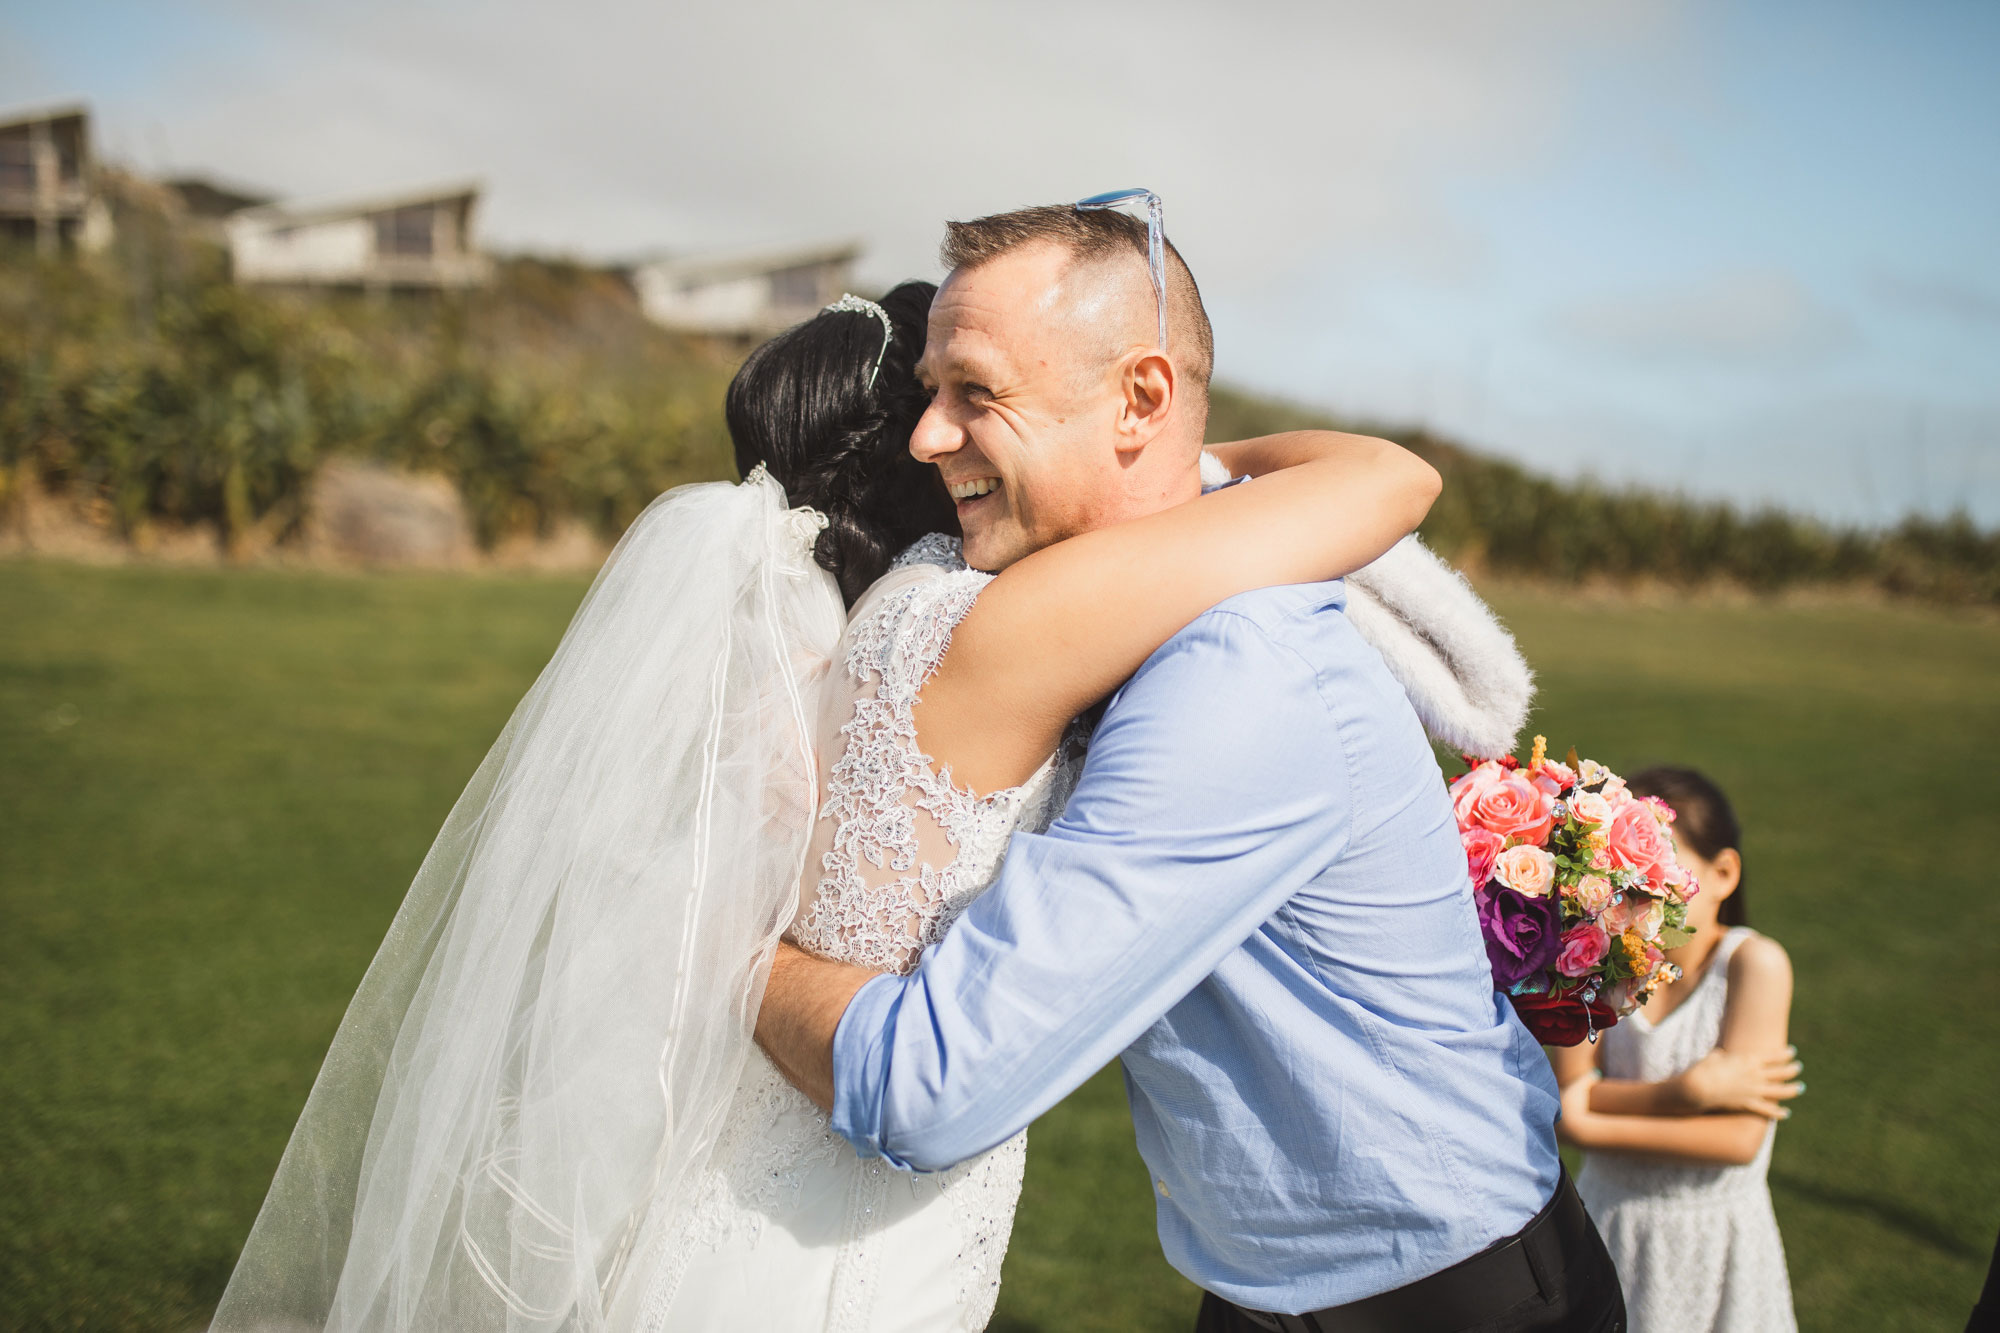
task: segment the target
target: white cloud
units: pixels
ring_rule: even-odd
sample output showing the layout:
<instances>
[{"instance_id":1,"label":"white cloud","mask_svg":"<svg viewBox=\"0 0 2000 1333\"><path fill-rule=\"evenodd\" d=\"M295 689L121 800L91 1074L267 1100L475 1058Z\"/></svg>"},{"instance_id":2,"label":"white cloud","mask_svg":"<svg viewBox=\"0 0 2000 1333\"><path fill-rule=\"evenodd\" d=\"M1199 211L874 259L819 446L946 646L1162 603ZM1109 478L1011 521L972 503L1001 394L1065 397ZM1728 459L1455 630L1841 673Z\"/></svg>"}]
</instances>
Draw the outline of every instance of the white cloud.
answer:
<instances>
[{"instance_id":1,"label":"white cloud","mask_svg":"<svg viewBox=\"0 0 2000 1333\"><path fill-rule=\"evenodd\" d=\"M1439 172L1484 169L1535 151L1561 115L1562 62L1596 42L1630 40L1660 23L1657 5L1607 6L1562 0L1527 7L1449 0L1402 5L1153 3L889 3L839 6L802 0L699 6L587 0L558 7L515 0L472 6L362 0L334 8L210 2L199 13L240 37L211 62L184 65L146 107L106 100L106 116L159 116L182 165L207 167L295 193L329 193L476 172L489 181L488 233L501 242L606 254L660 247L710 247L825 234L859 234L871 241L870 275L883 280L930 268L940 220L1143 182L1167 198L1169 226L1208 285L1242 286L1280 275L1303 256L1343 248L1404 266L1446 268L1478 262L1478 243L1433 196Z\"/></svg>"},{"instance_id":2,"label":"white cloud","mask_svg":"<svg viewBox=\"0 0 2000 1333\"><path fill-rule=\"evenodd\" d=\"M1762 372L1819 365L1856 344L1856 333L1847 317L1821 302L1793 276L1780 271L1706 275L1690 282L1586 302L1560 312L1553 321L1558 335L1577 345L1594 347L1631 359Z\"/></svg>"},{"instance_id":3,"label":"white cloud","mask_svg":"<svg viewBox=\"0 0 2000 1333\"><path fill-rule=\"evenodd\" d=\"M1940 317L1957 324L2000 328L2000 293L1971 279L1933 274L1893 271L1878 274L1872 284L1872 293L1887 305L1933 318Z\"/></svg>"}]
</instances>

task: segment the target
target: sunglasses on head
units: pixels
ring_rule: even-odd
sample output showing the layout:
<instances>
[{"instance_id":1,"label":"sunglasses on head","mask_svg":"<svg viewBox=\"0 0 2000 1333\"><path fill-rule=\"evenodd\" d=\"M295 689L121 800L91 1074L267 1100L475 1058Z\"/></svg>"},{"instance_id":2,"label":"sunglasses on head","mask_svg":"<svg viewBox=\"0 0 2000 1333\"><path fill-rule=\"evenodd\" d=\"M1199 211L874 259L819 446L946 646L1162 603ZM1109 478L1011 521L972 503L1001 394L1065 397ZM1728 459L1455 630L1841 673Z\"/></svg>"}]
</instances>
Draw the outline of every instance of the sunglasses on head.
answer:
<instances>
[{"instance_id":1,"label":"sunglasses on head","mask_svg":"<svg viewBox=\"0 0 2000 1333\"><path fill-rule=\"evenodd\" d=\"M1148 220L1147 255L1149 271L1157 295L1159 344L1163 351L1167 345L1166 278L1164 255L1163 205L1159 196L1148 189L1136 188L1110 191L1078 200L1074 206L1079 212L1117 208L1128 203L1142 202L1147 206Z\"/></svg>"}]
</instances>

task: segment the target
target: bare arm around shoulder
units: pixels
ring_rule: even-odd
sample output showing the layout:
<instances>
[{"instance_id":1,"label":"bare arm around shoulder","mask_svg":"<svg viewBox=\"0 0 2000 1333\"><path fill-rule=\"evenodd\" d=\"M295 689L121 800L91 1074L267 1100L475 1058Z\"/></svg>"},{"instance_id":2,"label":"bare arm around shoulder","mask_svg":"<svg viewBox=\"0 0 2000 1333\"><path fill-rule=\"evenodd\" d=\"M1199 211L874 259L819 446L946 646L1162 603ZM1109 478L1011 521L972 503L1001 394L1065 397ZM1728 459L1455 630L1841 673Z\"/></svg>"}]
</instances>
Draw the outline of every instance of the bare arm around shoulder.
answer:
<instances>
[{"instance_id":1,"label":"bare arm around shoulder","mask_svg":"<svg viewBox=\"0 0 2000 1333\"><path fill-rule=\"evenodd\" d=\"M1638 1114L1604 1111L1599 1085L1573 1075L1590 1073L1595 1062L1589 1056L1568 1055L1557 1062L1558 1081L1564 1084L1562 1138L1582 1148L1642 1152L1705 1163L1746 1164L1756 1156L1772 1116L1759 1112L1714 1112L1703 1114ZM1730 993L1719 1052L1769 1058L1786 1051L1793 976L1788 958L1777 942L1759 936L1745 941L1729 962ZM1631 1106L1636 1099L1620 1088L1603 1100L1613 1106Z\"/></svg>"},{"instance_id":2,"label":"bare arm around shoulder","mask_svg":"<svg viewBox=\"0 0 2000 1333\"><path fill-rule=\"evenodd\" d=\"M1420 524L1442 485L1437 473L1415 455L1386 440L1311 430L1213 448L1227 466L1259 478L1161 512L1075 537L1025 557L999 574L968 613L915 713L924 751L952 766L957 780L979 792L1023 782L1053 749L1070 720L1117 688L1159 647L1214 604L1256 588L1341 578L1375 559Z\"/></svg>"}]
</instances>

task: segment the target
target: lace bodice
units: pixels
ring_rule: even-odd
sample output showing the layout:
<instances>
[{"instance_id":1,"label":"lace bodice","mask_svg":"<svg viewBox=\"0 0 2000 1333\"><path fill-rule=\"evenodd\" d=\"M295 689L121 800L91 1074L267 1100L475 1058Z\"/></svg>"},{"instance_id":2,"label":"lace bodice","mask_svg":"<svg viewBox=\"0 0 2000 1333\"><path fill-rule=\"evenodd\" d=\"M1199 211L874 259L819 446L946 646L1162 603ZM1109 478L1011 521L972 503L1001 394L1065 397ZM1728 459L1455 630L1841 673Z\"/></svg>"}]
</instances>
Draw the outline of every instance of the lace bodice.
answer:
<instances>
[{"instance_id":1,"label":"lace bodice","mask_svg":"<svg viewBox=\"0 0 2000 1333\"><path fill-rule=\"evenodd\" d=\"M813 952L887 971L906 972L998 874L1012 832L1043 827L1064 804L1080 766L1082 732L1075 728L1045 764L1021 786L979 796L959 786L918 747L913 710L958 626L992 576L966 567L956 541L933 535L912 546L854 607L817 727L822 800L791 938ZM873 1311L909 1307L918 1292L944 1283L952 1313L939 1327L983 1328L991 1315L1025 1162L1025 1134L949 1171L913 1177L856 1156L819 1111L756 1052L741 1082L692 1218L656 1219L647 1266L653 1271L640 1328L665 1329L683 1321L706 1256L742 1251L761 1282L766 1276L757 1240L773 1220L816 1253L832 1252L825 1330L864 1330L877 1326ZM772 1272L773 1283L794 1283L796 1272Z\"/></svg>"},{"instance_id":2,"label":"lace bodice","mask_svg":"<svg viewBox=\"0 0 2000 1333\"><path fill-rule=\"evenodd\" d=\"M1072 735L1025 784L981 796L960 787L918 747L913 710L922 689L943 659L953 631L993 576L966 567L955 541L933 534L906 551L856 608L844 646L845 688L829 687L826 723L838 725L832 760L825 772L819 830L809 862L820 876L805 892L792 938L813 952L888 971L905 972L997 874L1009 837L1018 828L1039 829L1060 809L1072 784L1078 741Z\"/></svg>"}]
</instances>

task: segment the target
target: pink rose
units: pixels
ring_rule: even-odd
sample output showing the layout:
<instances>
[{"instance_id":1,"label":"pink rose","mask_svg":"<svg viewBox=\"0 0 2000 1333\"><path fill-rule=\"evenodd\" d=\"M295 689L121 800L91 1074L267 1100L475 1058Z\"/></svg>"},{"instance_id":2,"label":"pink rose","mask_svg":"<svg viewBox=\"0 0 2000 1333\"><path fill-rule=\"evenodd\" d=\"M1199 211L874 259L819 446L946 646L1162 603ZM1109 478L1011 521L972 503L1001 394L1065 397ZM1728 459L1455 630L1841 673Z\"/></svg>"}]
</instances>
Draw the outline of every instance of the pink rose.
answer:
<instances>
[{"instance_id":1,"label":"pink rose","mask_svg":"<svg viewBox=\"0 0 2000 1333\"><path fill-rule=\"evenodd\" d=\"M1614 775L1606 780L1598 792L1611 806L1615 812L1633 801L1625 781L1622 777Z\"/></svg>"},{"instance_id":2,"label":"pink rose","mask_svg":"<svg viewBox=\"0 0 2000 1333\"><path fill-rule=\"evenodd\" d=\"M1508 773L1498 764L1489 760L1453 781L1450 790L1456 819L1462 830L1476 824L1471 812L1479 797L1505 780Z\"/></svg>"},{"instance_id":3,"label":"pink rose","mask_svg":"<svg viewBox=\"0 0 2000 1333\"><path fill-rule=\"evenodd\" d=\"M1599 998L1621 1017L1631 1013L1637 1003L1637 994L1641 984L1635 979L1625 979L1612 984L1602 992Z\"/></svg>"},{"instance_id":4,"label":"pink rose","mask_svg":"<svg viewBox=\"0 0 2000 1333\"><path fill-rule=\"evenodd\" d=\"M1665 880L1668 893L1676 901L1685 904L1698 895L1700 889L1697 877L1684 866L1677 863L1667 871Z\"/></svg>"},{"instance_id":5,"label":"pink rose","mask_svg":"<svg viewBox=\"0 0 2000 1333\"><path fill-rule=\"evenodd\" d=\"M1607 932L1595 924L1585 923L1573 928L1564 934L1556 965L1557 970L1565 976L1580 977L1592 972L1602 961L1608 949L1609 939Z\"/></svg>"},{"instance_id":6,"label":"pink rose","mask_svg":"<svg viewBox=\"0 0 2000 1333\"><path fill-rule=\"evenodd\" d=\"M1656 937L1663 921L1664 906L1661 901L1641 893L1627 892L1616 902L1607 907L1599 917L1599 924L1610 933L1620 935L1632 932L1647 940Z\"/></svg>"},{"instance_id":7,"label":"pink rose","mask_svg":"<svg viewBox=\"0 0 2000 1333\"><path fill-rule=\"evenodd\" d=\"M1613 820L1613 812L1609 802L1599 793L1584 792L1576 795L1570 802L1570 809L1573 816L1583 823L1600 826L1607 825Z\"/></svg>"},{"instance_id":8,"label":"pink rose","mask_svg":"<svg viewBox=\"0 0 2000 1333\"><path fill-rule=\"evenodd\" d=\"M1593 853L1590 863L1590 869L1600 871L1608 871L1615 868L1607 850L1600 848Z\"/></svg>"},{"instance_id":9,"label":"pink rose","mask_svg":"<svg viewBox=\"0 0 2000 1333\"><path fill-rule=\"evenodd\" d=\"M1615 891L1611 882L1599 875L1585 875L1576 886L1573 895L1578 905L1593 916L1603 912L1610 903Z\"/></svg>"},{"instance_id":10,"label":"pink rose","mask_svg":"<svg viewBox=\"0 0 2000 1333\"><path fill-rule=\"evenodd\" d=\"M1539 772L1555 780L1559 790L1571 787L1577 781L1577 774L1565 764L1554 760L1545 760Z\"/></svg>"},{"instance_id":11,"label":"pink rose","mask_svg":"<svg viewBox=\"0 0 2000 1333\"><path fill-rule=\"evenodd\" d=\"M1558 796L1562 790L1562 786L1554 776L1542 770L1537 770L1530 780L1536 787L1552 797Z\"/></svg>"},{"instance_id":12,"label":"pink rose","mask_svg":"<svg viewBox=\"0 0 2000 1333\"><path fill-rule=\"evenodd\" d=\"M1665 800L1657 796L1649 795L1638 799L1644 804L1651 808L1663 823L1670 824L1676 820L1677 814Z\"/></svg>"},{"instance_id":13,"label":"pink rose","mask_svg":"<svg viewBox=\"0 0 2000 1333\"><path fill-rule=\"evenodd\" d=\"M1470 824L1484 827L1509 839L1518 839L1538 845L1546 841L1553 823L1553 798L1531 783L1513 775L1506 775L1478 789L1466 804L1466 815L1461 817L1461 827Z\"/></svg>"},{"instance_id":14,"label":"pink rose","mask_svg":"<svg viewBox=\"0 0 2000 1333\"><path fill-rule=\"evenodd\" d=\"M1642 802L1633 802L1618 810L1609 830L1608 854L1614 867L1641 872L1657 891L1664 891L1665 872L1675 862L1672 842L1650 807Z\"/></svg>"},{"instance_id":15,"label":"pink rose","mask_svg":"<svg viewBox=\"0 0 2000 1333\"><path fill-rule=\"evenodd\" d=\"M1461 838L1466 854L1470 878L1475 888L1483 888L1492 877L1495 863L1505 845L1505 838L1481 826L1462 829Z\"/></svg>"},{"instance_id":16,"label":"pink rose","mask_svg":"<svg viewBox=\"0 0 2000 1333\"><path fill-rule=\"evenodd\" d=\"M1502 850L1496 861L1495 872L1502 883L1528 897L1540 897L1547 895L1553 887L1556 867L1554 857L1542 848L1526 845L1517 845Z\"/></svg>"}]
</instances>

